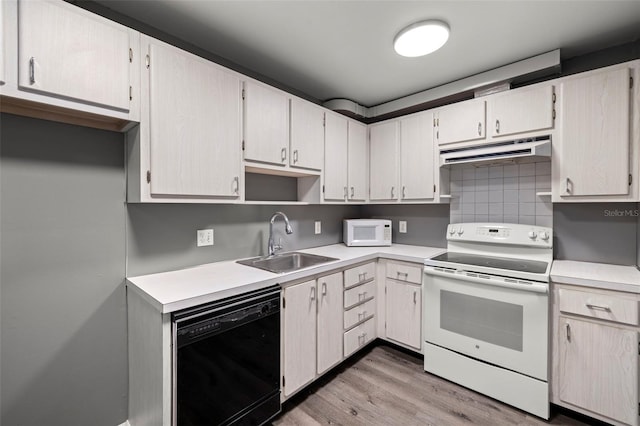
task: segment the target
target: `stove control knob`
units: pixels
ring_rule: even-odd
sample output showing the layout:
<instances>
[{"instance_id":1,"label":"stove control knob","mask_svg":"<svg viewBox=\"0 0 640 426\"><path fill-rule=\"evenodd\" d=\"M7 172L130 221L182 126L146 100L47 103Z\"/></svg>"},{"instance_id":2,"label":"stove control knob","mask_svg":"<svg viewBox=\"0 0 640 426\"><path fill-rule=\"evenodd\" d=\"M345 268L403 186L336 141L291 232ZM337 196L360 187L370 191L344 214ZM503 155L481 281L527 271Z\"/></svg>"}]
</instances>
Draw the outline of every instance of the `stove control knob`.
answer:
<instances>
[{"instance_id":1,"label":"stove control knob","mask_svg":"<svg viewBox=\"0 0 640 426\"><path fill-rule=\"evenodd\" d=\"M460 227L457 232L460 237L464 232L464 229L461 227Z\"/></svg>"},{"instance_id":2,"label":"stove control knob","mask_svg":"<svg viewBox=\"0 0 640 426\"><path fill-rule=\"evenodd\" d=\"M454 227L452 225L449 229L449 234L452 235L456 233L454 232L456 232Z\"/></svg>"},{"instance_id":3,"label":"stove control knob","mask_svg":"<svg viewBox=\"0 0 640 426\"><path fill-rule=\"evenodd\" d=\"M528 236L530 239L534 239L534 241L537 237L538 236L536 232L534 231L529 231Z\"/></svg>"},{"instance_id":4,"label":"stove control knob","mask_svg":"<svg viewBox=\"0 0 640 426\"><path fill-rule=\"evenodd\" d=\"M540 238L545 241L547 241L549 239L549 235L546 231L542 231L540 234Z\"/></svg>"}]
</instances>

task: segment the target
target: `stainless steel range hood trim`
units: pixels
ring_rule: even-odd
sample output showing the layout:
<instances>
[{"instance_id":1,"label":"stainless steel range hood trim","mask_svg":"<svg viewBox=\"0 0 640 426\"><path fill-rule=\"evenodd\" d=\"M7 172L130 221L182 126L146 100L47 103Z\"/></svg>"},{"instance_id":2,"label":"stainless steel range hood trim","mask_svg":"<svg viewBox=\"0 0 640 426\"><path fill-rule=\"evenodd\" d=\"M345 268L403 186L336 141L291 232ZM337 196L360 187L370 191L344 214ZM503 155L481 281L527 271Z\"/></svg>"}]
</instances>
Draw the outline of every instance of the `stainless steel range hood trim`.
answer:
<instances>
[{"instance_id":1,"label":"stainless steel range hood trim","mask_svg":"<svg viewBox=\"0 0 640 426\"><path fill-rule=\"evenodd\" d=\"M551 154L551 141L549 137L545 137L537 140L524 142L520 141L516 141L494 145L441 151L440 156L440 167L456 164L485 163L509 160L528 157L546 158L550 158Z\"/></svg>"}]
</instances>

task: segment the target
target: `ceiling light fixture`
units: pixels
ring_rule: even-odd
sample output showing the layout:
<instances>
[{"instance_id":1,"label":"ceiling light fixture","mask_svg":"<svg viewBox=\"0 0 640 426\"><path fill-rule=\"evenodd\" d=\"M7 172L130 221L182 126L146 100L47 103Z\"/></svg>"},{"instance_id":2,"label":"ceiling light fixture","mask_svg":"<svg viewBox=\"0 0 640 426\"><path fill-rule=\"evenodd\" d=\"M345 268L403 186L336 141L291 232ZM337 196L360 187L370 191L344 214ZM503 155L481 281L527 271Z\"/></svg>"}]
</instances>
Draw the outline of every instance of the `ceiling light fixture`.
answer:
<instances>
[{"instance_id":1,"label":"ceiling light fixture","mask_svg":"<svg viewBox=\"0 0 640 426\"><path fill-rule=\"evenodd\" d=\"M394 49L400 55L407 57L416 57L426 55L439 49L445 44L449 37L449 26L444 22L436 20L429 20L415 23L405 28L398 33L394 40Z\"/></svg>"}]
</instances>

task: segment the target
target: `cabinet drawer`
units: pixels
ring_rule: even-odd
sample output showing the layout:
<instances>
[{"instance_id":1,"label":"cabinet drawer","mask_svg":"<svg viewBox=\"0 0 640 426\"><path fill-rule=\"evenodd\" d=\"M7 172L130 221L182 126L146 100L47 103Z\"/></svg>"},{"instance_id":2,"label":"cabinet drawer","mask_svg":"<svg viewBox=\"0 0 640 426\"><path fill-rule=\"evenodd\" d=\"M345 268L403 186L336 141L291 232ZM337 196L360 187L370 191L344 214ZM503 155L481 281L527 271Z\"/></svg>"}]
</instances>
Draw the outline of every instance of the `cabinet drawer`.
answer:
<instances>
[{"instance_id":1,"label":"cabinet drawer","mask_svg":"<svg viewBox=\"0 0 640 426\"><path fill-rule=\"evenodd\" d=\"M375 327L374 320L373 318L344 333L344 353L345 357L349 356L375 338Z\"/></svg>"},{"instance_id":2,"label":"cabinet drawer","mask_svg":"<svg viewBox=\"0 0 640 426\"><path fill-rule=\"evenodd\" d=\"M388 262L386 268L386 276L389 278L413 283L417 284L421 284L422 280L422 276L423 268L417 265L411 265L402 263Z\"/></svg>"},{"instance_id":3,"label":"cabinet drawer","mask_svg":"<svg viewBox=\"0 0 640 426\"><path fill-rule=\"evenodd\" d=\"M364 304L358 305L344 312L344 329L346 330L358 323L373 316L376 309L375 300L370 300Z\"/></svg>"},{"instance_id":4,"label":"cabinet drawer","mask_svg":"<svg viewBox=\"0 0 640 426\"><path fill-rule=\"evenodd\" d=\"M371 282L349 289L344 292L344 308L350 308L356 305L375 297L375 282L371 281Z\"/></svg>"},{"instance_id":5,"label":"cabinet drawer","mask_svg":"<svg viewBox=\"0 0 640 426\"><path fill-rule=\"evenodd\" d=\"M559 291L559 307L561 312L576 314L601 319L622 323L634 325L638 325L638 301L613 295L605 294L593 293L585 291L570 290L561 288Z\"/></svg>"},{"instance_id":6,"label":"cabinet drawer","mask_svg":"<svg viewBox=\"0 0 640 426\"><path fill-rule=\"evenodd\" d=\"M345 289L347 289L363 283L372 279L375 278L375 261L367 264L361 265L344 271L344 285Z\"/></svg>"}]
</instances>

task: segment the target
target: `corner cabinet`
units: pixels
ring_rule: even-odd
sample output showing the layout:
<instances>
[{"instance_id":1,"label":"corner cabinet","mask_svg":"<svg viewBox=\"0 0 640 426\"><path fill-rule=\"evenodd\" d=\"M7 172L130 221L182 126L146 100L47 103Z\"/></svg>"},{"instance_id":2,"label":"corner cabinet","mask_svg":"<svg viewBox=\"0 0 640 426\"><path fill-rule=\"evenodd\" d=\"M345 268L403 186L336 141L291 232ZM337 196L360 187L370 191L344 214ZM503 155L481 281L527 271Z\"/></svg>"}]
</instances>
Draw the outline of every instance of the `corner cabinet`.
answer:
<instances>
[{"instance_id":1,"label":"corner cabinet","mask_svg":"<svg viewBox=\"0 0 640 426\"><path fill-rule=\"evenodd\" d=\"M211 202L217 200L229 203L240 198L241 185L241 82L237 75L213 63L154 39L143 37L142 44L145 54L142 81L142 124L128 134L129 170L128 201L180 201Z\"/></svg>"},{"instance_id":2,"label":"corner cabinet","mask_svg":"<svg viewBox=\"0 0 640 426\"><path fill-rule=\"evenodd\" d=\"M554 147L553 202L616 201L633 201L638 199L638 142L640 138L638 113L640 94L637 86L638 66L636 61L635 69L626 64L567 78L560 85L562 107L561 128L559 144Z\"/></svg>"},{"instance_id":3,"label":"corner cabinet","mask_svg":"<svg viewBox=\"0 0 640 426\"><path fill-rule=\"evenodd\" d=\"M368 159L367 126L334 113L326 112L325 139L325 148L324 181L323 200L328 202L335 201L345 202L349 201L362 202L367 200L368 176Z\"/></svg>"},{"instance_id":4,"label":"corner cabinet","mask_svg":"<svg viewBox=\"0 0 640 426\"><path fill-rule=\"evenodd\" d=\"M394 120L372 125L369 127L370 155L370 201L397 201L399 197L398 174L398 162L399 124L398 120Z\"/></svg>"},{"instance_id":5,"label":"corner cabinet","mask_svg":"<svg viewBox=\"0 0 640 426\"><path fill-rule=\"evenodd\" d=\"M639 349L638 306L640 299L632 294L554 284L554 334L552 402L616 425L636 425L640 424L638 381Z\"/></svg>"},{"instance_id":6,"label":"corner cabinet","mask_svg":"<svg viewBox=\"0 0 640 426\"><path fill-rule=\"evenodd\" d=\"M433 116L432 112L425 112L412 115L400 119L400 174L401 186L400 195L401 201L433 200L435 196L435 153L433 139L433 130L432 126Z\"/></svg>"}]
</instances>

